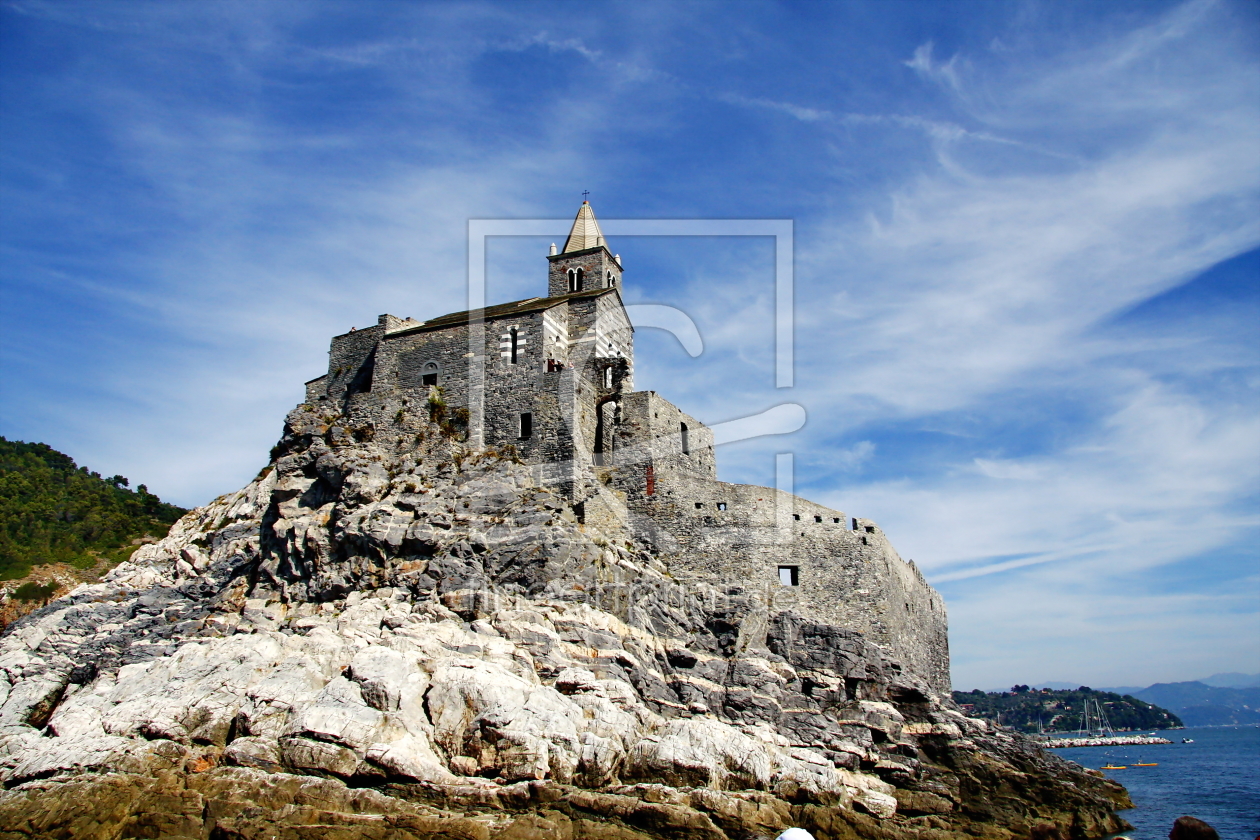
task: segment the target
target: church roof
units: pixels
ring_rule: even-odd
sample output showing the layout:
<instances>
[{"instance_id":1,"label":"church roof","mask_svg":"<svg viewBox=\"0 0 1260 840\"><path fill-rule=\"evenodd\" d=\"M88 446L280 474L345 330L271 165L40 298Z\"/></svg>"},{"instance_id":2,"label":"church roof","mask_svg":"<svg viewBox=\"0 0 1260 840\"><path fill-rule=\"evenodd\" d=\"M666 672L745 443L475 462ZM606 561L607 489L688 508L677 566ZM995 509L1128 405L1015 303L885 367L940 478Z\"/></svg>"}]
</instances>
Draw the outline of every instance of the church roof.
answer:
<instances>
[{"instance_id":1,"label":"church roof","mask_svg":"<svg viewBox=\"0 0 1260 840\"><path fill-rule=\"evenodd\" d=\"M584 201L578 212L569 235L561 252L568 253L604 246L605 242L591 207L588 201Z\"/></svg>"},{"instance_id":2,"label":"church roof","mask_svg":"<svg viewBox=\"0 0 1260 840\"><path fill-rule=\"evenodd\" d=\"M617 291L614 287L581 291L554 297L539 297L487 307L482 311L484 321L551 308L563 302L576 299L596 297ZM402 334L427 331L447 327L467 324L470 320L471 311L463 311L442 316L389 333L391 337Z\"/></svg>"}]
</instances>

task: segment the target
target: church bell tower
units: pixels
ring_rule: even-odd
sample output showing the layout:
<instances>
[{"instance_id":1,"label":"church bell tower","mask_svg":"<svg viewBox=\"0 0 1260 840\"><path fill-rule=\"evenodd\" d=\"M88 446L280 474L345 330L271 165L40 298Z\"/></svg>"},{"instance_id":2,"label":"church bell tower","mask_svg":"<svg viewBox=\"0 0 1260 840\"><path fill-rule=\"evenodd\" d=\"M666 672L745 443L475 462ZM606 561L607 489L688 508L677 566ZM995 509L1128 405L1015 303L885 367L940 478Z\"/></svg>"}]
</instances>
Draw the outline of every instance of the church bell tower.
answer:
<instances>
[{"instance_id":1,"label":"church bell tower","mask_svg":"<svg viewBox=\"0 0 1260 840\"><path fill-rule=\"evenodd\" d=\"M557 254L553 244L549 257L549 297L555 297L577 292L620 287L622 271L619 257L609 251L589 202L583 201L564 246Z\"/></svg>"}]
</instances>

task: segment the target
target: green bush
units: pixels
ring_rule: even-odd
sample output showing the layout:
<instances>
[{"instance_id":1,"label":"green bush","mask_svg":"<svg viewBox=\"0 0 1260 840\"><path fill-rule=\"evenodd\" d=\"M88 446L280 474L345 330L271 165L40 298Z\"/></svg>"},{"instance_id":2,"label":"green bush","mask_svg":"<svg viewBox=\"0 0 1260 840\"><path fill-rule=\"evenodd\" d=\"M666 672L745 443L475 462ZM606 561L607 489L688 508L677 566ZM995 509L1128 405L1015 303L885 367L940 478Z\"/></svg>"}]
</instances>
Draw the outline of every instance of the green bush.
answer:
<instances>
[{"instance_id":1,"label":"green bush","mask_svg":"<svg viewBox=\"0 0 1260 840\"><path fill-rule=\"evenodd\" d=\"M18 600L29 601L43 601L49 599L58 588L58 583L51 582L41 586L32 581L28 581L17 588L13 594Z\"/></svg>"}]
</instances>

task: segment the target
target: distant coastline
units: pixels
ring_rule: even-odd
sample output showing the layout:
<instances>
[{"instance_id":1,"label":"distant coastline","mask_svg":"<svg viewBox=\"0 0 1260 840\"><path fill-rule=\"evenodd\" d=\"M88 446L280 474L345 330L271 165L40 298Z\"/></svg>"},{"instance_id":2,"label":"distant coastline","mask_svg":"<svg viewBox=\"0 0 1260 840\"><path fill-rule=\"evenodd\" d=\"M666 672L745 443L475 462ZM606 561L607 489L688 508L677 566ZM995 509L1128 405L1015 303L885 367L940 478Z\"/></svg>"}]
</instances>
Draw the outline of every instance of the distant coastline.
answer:
<instances>
[{"instance_id":1,"label":"distant coastline","mask_svg":"<svg viewBox=\"0 0 1260 840\"><path fill-rule=\"evenodd\" d=\"M1172 711L1132 696L1097 690L1084 686L1072 690L1035 689L1025 685L1017 685L1005 692L953 691L953 699L968 716L979 717L1027 734L1088 733L1093 736L1112 735L1117 732L1138 732L1181 728L1184 722Z\"/></svg>"},{"instance_id":2,"label":"distant coastline","mask_svg":"<svg viewBox=\"0 0 1260 840\"><path fill-rule=\"evenodd\" d=\"M1187 727L1221 727L1260 724L1260 674L1232 673L1217 674L1194 681L1156 683L1145 687L1125 686L1101 687L1089 690L1131 697L1172 712ZM1073 684L1062 682L1042 682L1029 687L1031 691L1050 690L1073 690ZM1010 693L1011 689L993 689L986 692L992 694ZM1123 728L1112 721L1116 730ZM1138 725L1133 730L1148 728Z\"/></svg>"}]
</instances>

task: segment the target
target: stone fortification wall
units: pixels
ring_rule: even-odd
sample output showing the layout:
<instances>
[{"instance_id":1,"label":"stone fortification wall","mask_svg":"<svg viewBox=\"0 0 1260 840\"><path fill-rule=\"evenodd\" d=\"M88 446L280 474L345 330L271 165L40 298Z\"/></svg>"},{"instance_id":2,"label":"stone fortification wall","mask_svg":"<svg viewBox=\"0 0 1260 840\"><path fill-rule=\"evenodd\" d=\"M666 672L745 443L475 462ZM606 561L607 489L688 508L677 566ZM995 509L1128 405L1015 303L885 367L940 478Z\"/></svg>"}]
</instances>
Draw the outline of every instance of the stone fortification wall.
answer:
<instances>
[{"instance_id":1,"label":"stone fortification wall","mask_svg":"<svg viewBox=\"0 0 1260 840\"><path fill-rule=\"evenodd\" d=\"M375 350L384 332L383 326L378 326L352 331L333 338L330 345L328 374L325 383L327 398L334 401L343 400L357 393L363 393L370 390L375 374Z\"/></svg>"},{"instance_id":2,"label":"stone fortification wall","mask_svg":"<svg viewBox=\"0 0 1260 840\"><path fill-rule=\"evenodd\" d=\"M620 397L615 453L600 475L624 505L633 531L665 556L676 577L737 584L760 592L772 609L790 607L818 619L861 631L893 652L941 692L949 689L947 623L944 602L913 564L903 561L876 524L775 489L717 481L712 431L654 392L636 392ZM588 506L607 517L612 508L602 502ZM780 570L783 566L796 585L783 586Z\"/></svg>"},{"instance_id":3,"label":"stone fortification wall","mask_svg":"<svg viewBox=\"0 0 1260 840\"><path fill-rule=\"evenodd\" d=\"M618 401L619 420L615 425L613 456L608 460L618 466L617 480L619 488L640 497L648 491L646 477L649 465L653 471L676 471L716 480L716 462L713 433L709 428L653 391L625 393Z\"/></svg>"},{"instance_id":4,"label":"stone fortification wall","mask_svg":"<svg viewBox=\"0 0 1260 840\"><path fill-rule=\"evenodd\" d=\"M814 618L862 632L892 652L939 691L949 691L947 615L943 600L913 564L903 561L874 521L851 518L840 512L776 489L714 481L686 471L658 467L654 471L654 493L631 492L624 495L636 535L656 546L677 578L733 583L760 593L772 610L791 608ZM783 585L782 568L796 585Z\"/></svg>"}]
</instances>

